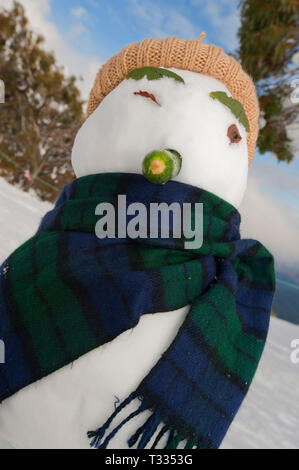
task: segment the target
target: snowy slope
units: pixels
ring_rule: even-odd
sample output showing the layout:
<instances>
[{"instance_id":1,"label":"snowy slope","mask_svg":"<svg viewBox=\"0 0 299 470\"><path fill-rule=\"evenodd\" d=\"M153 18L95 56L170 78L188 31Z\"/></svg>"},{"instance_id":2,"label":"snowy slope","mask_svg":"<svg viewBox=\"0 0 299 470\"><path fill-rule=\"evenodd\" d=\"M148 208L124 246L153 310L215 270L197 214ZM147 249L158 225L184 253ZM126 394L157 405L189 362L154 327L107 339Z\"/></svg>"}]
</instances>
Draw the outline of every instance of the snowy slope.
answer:
<instances>
[{"instance_id":1,"label":"snowy slope","mask_svg":"<svg viewBox=\"0 0 299 470\"><path fill-rule=\"evenodd\" d=\"M223 443L223 448L248 449L288 449L293 448L299 450L299 364L292 364L290 357L292 350L290 346L293 339L299 339L299 326L284 321L276 318L272 318L270 330L264 353L259 368L247 397L244 402Z\"/></svg>"},{"instance_id":2,"label":"snowy slope","mask_svg":"<svg viewBox=\"0 0 299 470\"><path fill-rule=\"evenodd\" d=\"M31 195L24 192L14 186L10 185L2 178L0 178L0 264L7 257L22 243L32 236L38 227L40 221L44 214L52 208L51 204L39 200Z\"/></svg>"},{"instance_id":3,"label":"snowy slope","mask_svg":"<svg viewBox=\"0 0 299 470\"><path fill-rule=\"evenodd\" d=\"M290 346L292 340L299 337L299 327L272 317L270 332L264 354L257 375L246 399L224 441L222 448L247 449L274 448L299 448L299 364L293 364L290 359L292 350ZM9 185L0 177L0 263L7 256L21 243L33 235L43 215L51 208L50 204L41 202L30 195L24 193L15 187ZM6 447L4 442L0 443L0 449Z\"/></svg>"}]
</instances>

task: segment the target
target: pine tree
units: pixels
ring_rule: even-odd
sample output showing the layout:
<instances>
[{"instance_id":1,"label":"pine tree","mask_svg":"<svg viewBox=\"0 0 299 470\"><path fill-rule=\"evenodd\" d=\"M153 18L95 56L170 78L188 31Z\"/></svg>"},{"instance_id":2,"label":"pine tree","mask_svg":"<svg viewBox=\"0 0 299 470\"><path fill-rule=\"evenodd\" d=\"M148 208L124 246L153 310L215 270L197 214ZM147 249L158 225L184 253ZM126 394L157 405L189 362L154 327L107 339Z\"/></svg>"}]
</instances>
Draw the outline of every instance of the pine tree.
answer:
<instances>
[{"instance_id":1,"label":"pine tree","mask_svg":"<svg viewBox=\"0 0 299 470\"><path fill-rule=\"evenodd\" d=\"M280 160L290 162L294 157L294 150L288 137L287 132L288 128L298 119L299 109L298 103L290 101L293 90L292 83L299 69L292 61L296 54L298 58L299 18L299 0L242 0L241 5L241 26L239 31L240 47L238 53L239 58L245 70L251 75L257 86L260 104L262 120L264 124L261 129L258 141L258 147L261 153L272 152Z\"/></svg>"},{"instance_id":2,"label":"pine tree","mask_svg":"<svg viewBox=\"0 0 299 470\"><path fill-rule=\"evenodd\" d=\"M11 10L0 10L0 79L5 83L5 103L0 105L0 164L0 171L10 182L15 183L27 190L33 187L42 199L54 200L57 196L57 191L74 177L70 163L70 156L74 137L83 117L82 108L83 103L74 77L66 77L63 69L57 65L54 55L45 51L43 47L44 38L32 32L28 24L24 9L19 3L15 2ZM9 157L10 161L5 160L5 155ZM44 180L46 184L42 183L40 179ZM56 191L51 186L57 187Z\"/></svg>"}]
</instances>

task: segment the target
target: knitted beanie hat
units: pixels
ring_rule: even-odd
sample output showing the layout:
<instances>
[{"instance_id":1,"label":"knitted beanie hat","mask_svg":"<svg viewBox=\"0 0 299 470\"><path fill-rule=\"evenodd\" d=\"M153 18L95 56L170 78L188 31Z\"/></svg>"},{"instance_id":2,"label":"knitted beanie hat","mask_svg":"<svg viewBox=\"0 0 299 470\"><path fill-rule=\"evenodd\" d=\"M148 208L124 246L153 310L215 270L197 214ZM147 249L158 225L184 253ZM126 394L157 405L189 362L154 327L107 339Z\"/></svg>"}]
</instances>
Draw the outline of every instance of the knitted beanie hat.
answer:
<instances>
[{"instance_id":1,"label":"knitted beanie hat","mask_svg":"<svg viewBox=\"0 0 299 470\"><path fill-rule=\"evenodd\" d=\"M241 66L233 57L229 56L220 48L214 45L207 45L200 42L206 34L202 33L197 40L181 40L176 37L172 37L161 40L155 38L145 39L139 43L135 42L127 46L114 56L109 59L100 69L90 94L87 113L88 117L93 113L107 95L121 83L132 70L147 66L175 68L201 73L215 78L222 82L231 93L233 98L239 101L243 107L250 125L250 129L247 139L250 165L254 156L258 130L259 106L254 84L250 77L244 72Z\"/></svg>"}]
</instances>

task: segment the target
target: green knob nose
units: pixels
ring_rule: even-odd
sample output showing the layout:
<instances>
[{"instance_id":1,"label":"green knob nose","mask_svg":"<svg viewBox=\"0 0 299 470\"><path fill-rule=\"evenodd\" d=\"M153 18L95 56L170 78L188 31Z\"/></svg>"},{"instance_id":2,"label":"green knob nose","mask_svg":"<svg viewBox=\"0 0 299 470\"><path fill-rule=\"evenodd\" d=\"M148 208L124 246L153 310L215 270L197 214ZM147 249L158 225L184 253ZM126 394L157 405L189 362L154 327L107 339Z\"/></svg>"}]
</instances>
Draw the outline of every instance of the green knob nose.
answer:
<instances>
[{"instance_id":1,"label":"green knob nose","mask_svg":"<svg viewBox=\"0 0 299 470\"><path fill-rule=\"evenodd\" d=\"M143 175L151 182L157 184L164 184L171 179L178 175L181 169L182 165L182 158L180 154L176 150L168 149L163 150L155 150L147 154L143 162Z\"/></svg>"}]
</instances>

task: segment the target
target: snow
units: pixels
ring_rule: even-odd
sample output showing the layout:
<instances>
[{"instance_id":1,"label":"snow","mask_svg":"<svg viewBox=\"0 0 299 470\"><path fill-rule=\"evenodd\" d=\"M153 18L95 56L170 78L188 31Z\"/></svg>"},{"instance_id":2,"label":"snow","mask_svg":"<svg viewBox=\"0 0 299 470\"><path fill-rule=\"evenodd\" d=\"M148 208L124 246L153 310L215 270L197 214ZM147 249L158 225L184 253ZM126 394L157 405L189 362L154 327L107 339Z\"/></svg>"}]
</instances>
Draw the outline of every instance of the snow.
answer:
<instances>
[{"instance_id":1,"label":"snow","mask_svg":"<svg viewBox=\"0 0 299 470\"><path fill-rule=\"evenodd\" d=\"M294 350L291 346L292 341L299 338L299 326L272 317L269 335L259 368L253 383L243 404L224 441L222 447L226 449L299 449L299 363L294 364L291 359L291 355Z\"/></svg>"},{"instance_id":2,"label":"snow","mask_svg":"<svg viewBox=\"0 0 299 470\"><path fill-rule=\"evenodd\" d=\"M113 91L106 96L100 105L84 124L77 134L72 155L73 168L78 177L103 172L119 172L140 173L144 157L151 151L170 148L178 151L182 157L182 168L180 174L173 179L199 187L215 193L238 208L246 189L248 166L247 134L245 129L229 108L208 95L214 91L223 91L232 96L225 86L219 81L211 77L193 72L171 68L170 70L183 77L185 84L168 77L150 81L145 78L137 81L132 79L122 81ZM227 135L228 129L233 123L237 126L242 137L241 142L231 144ZM150 99L134 95L137 91L146 91L155 96L159 106Z\"/></svg>"},{"instance_id":3,"label":"snow","mask_svg":"<svg viewBox=\"0 0 299 470\"><path fill-rule=\"evenodd\" d=\"M291 342L299 337L299 327L272 317L268 341L256 376L247 397L229 431L221 448L248 449L276 449L299 448L299 363L295 364L291 361ZM8 184L0 177L0 222L1 226L0 237L0 259L2 260L14 249L34 233L42 216L51 208L50 204L42 202ZM71 406L76 394L76 381L80 379L81 369L76 366L72 369L68 366L69 392L63 390L63 384L58 380L61 371L49 377L55 377L56 393L64 395L65 402L57 400L58 413L75 430L88 428L85 422L86 418L93 419L92 424L99 424L98 409L100 401L97 395L99 391L98 386L91 381L90 390L95 386L92 397L84 400L84 395L80 399L80 405L76 411ZM56 415L52 418L48 414L48 420L39 420L39 413L46 412L38 407L43 404L45 409L53 397L46 395L43 402L33 401L27 411L27 426L42 426L47 423L46 429L56 429L51 437L54 442L60 441L60 446L71 447L68 437L57 425ZM21 447L4 431L0 426L0 448ZM96 351L83 357L84 365L91 375L95 373L94 365L98 359ZM113 374L111 393L122 394L121 385L114 389L116 383L122 381L124 370L120 376ZM103 360L107 363L111 358L111 349L105 348ZM122 364L115 364L111 361L107 373L116 367L123 368ZM77 447L89 447L82 435L82 442L78 441ZM14 421L12 432L16 434L18 428ZM34 400L42 390L35 386L36 393ZM123 335L122 342L129 341L129 337ZM44 391L50 393L44 381ZM173 321L173 328L178 320L178 316ZM59 434L55 441L55 433ZM94 359L86 361L93 356ZM0 406L0 418L2 413ZM148 322L147 318L144 325Z\"/></svg>"},{"instance_id":4,"label":"snow","mask_svg":"<svg viewBox=\"0 0 299 470\"><path fill-rule=\"evenodd\" d=\"M10 255L18 246L32 236L36 230L43 215L51 209L52 205L47 202L42 202L38 199L9 184L2 178L0 178L0 222L1 226L0 231L0 262Z\"/></svg>"}]
</instances>

